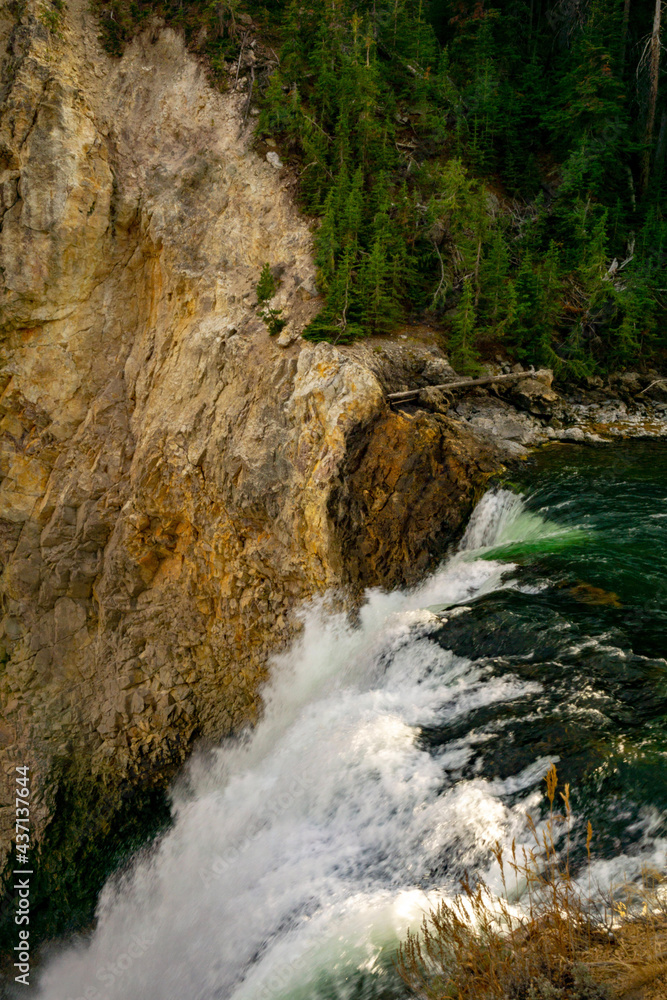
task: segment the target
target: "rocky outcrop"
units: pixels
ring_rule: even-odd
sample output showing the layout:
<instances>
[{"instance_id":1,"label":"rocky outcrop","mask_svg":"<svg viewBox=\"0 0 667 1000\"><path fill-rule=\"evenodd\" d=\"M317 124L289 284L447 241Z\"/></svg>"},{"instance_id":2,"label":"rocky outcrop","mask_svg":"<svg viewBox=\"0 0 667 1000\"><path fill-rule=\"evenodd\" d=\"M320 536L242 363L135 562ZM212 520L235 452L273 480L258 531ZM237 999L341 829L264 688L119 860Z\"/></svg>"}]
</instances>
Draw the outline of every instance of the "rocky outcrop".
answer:
<instances>
[{"instance_id":1,"label":"rocky outcrop","mask_svg":"<svg viewBox=\"0 0 667 1000\"><path fill-rule=\"evenodd\" d=\"M331 494L330 511L340 530L344 577L352 584L383 586L412 585L422 578L433 556L444 554L445 549L467 519L486 479L499 468L499 451L490 444L483 444L464 426L440 414L418 410L414 415L402 412L385 413L378 417L369 432L365 427L350 443L342 467L341 483Z\"/></svg>"},{"instance_id":2,"label":"rocky outcrop","mask_svg":"<svg viewBox=\"0 0 667 1000\"><path fill-rule=\"evenodd\" d=\"M540 373L507 386L458 393L447 409L450 415L467 426L479 441L484 441L493 446L505 461L525 457L532 448L550 442L587 442L596 444L622 437L662 437L667 435L667 406L656 393L654 398L649 398L641 384L651 386L652 378L648 375L637 381L634 395L618 390L618 381L614 379L598 388L564 386L558 394L551 386L549 371L547 381L539 377Z\"/></svg>"},{"instance_id":3,"label":"rocky outcrop","mask_svg":"<svg viewBox=\"0 0 667 1000\"><path fill-rule=\"evenodd\" d=\"M289 641L296 627L291 613L304 599L331 588L410 581L459 529L477 489L498 462L494 451L438 413L410 417L388 412L383 389L401 387L406 365L373 365L374 354L305 344L299 333L318 308L309 228L292 203L292 177L251 152L235 94L214 92L177 35L166 29L135 39L121 59L112 61L100 50L86 0L71 0L56 31L44 24L41 4L27 0L17 21L1 23L3 100L0 121L2 395L0 399L0 502L3 573L0 758L8 792L15 762L32 766L34 835L41 837L50 820L58 782L68 768L96 787L167 781L198 737L217 739L254 720L270 653ZM256 315L255 284L267 260L281 280L275 304L289 321L277 342ZM447 364L438 351L409 352L413 371L427 384ZM3 847L8 847L13 810L1 813Z\"/></svg>"}]
</instances>

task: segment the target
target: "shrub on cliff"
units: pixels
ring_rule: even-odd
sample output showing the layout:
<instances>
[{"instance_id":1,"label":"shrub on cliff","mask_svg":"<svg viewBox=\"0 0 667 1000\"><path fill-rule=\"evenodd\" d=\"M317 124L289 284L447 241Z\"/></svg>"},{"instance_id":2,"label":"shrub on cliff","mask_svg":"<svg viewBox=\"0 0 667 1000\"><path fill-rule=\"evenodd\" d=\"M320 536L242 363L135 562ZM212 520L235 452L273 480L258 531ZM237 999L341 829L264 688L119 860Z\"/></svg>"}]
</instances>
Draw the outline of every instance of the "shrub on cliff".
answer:
<instances>
[{"instance_id":1,"label":"shrub on cliff","mask_svg":"<svg viewBox=\"0 0 667 1000\"><path fill-rule=\"evenodd\" d=\"M258 314L265 324L271 336L278 335L285 326L287 321L281 317L282 310L271 307L268 303L277 292L277 285L268 263L264 263L256 289L258 304Z\"/></svg>"}]
</instances>

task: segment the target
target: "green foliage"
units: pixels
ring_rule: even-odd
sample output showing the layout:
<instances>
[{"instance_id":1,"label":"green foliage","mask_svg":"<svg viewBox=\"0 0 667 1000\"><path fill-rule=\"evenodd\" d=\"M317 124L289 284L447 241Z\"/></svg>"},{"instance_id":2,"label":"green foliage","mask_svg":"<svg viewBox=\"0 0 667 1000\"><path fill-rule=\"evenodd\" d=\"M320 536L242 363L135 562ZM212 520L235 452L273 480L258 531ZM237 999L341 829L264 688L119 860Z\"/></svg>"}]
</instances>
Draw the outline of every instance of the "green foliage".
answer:
<instances>
[{"instance_id":1,"label":"green foliage","mask_svg":"<svg viewBox=\"0 0 667 1000\"><path fill-rule=\"evenodd\" d=\"M265 93L258 129L259 135L276 135L301 162L301 192L305 208L322 219L316 238L318 280L327 304L306 332L307 339L345 342L360 334L387 332L416 304L426 304L436 254L427 236L428 220L420 204L416 186L405 179L405 159L397 143L401 114L399 107L413 101L424 108L428 134L439 128L430 94L434 88L423 62L428 59L436 66L440 55L423 3L411 2L376 5L356 5L346 0L335 6L318 1L309 7L289 7L290 35L281 54L281 63Z\"/></svg>"},{"instance_id":2,"label":"green foliage","mask_svg":"<svg viewBox=\"0 0 667 1000\"><path fill-rule=\"evenodd\" d=\"M553 4L539 14L529 2L497 3L493 7L471 0L435 0L428 9L418 2L341 2L333 7L317 0L308 7L289 7L289 37L264 98L259 133L274 136L301 164L301 193L307 210L321 217L316 253L319 281L326 305L305 336L342 343L363 333L388 331L407 314L431 308L438 314L450 312L455 288L463 288L449 339L456 364L472 372L485 341L500 341L518 358L578 376L661 349L658 315L664 303L642 276L643 260L632 267L632 285L610 280L608 273L614 256L622 260L640 214L633 183L641 144L634 138L629 89L620 64L622 24L617 10L596 2L576 10ZM511 216L505 211L508 195L518 195L526 206ZM505 189L491 199L484 178Z\"/></svg>"},{"instance_id":3,"label":"green foliage","mask_svg":"<svg viewBox=\"0 0 667 1000\"><path fill-rule=\"evenodd\" d=\"M258 301L258 315L266 325L270 335L274 336L279 334L285 326L287 321L282 318L282 309L277 309L269 306L268 302L275 294L277 290L277 284L268 263L264 263L259 280L256 286L256 293Z\"/></svg>"},{"instance_id":4,"label":"green foliage","mask_svg":"<svg viewBox=\"0 0 667 1000\"><path fill-rule=\"evenodd\" d=\"M266 325L270 335L275 336L279 334L285 326L287 321L281 316L282 310L266 307L260 311L259 315Z\"/></svg>"},{"instance_id":5,"label":"green foliage","mask_svg":"<svg viewBox=\"0 0 667 1000\"><path fill-rule=\"evenodd\" d=\"M91 9L98 14L100 29L100 43L111 56L120 56L129 40L140 31L148 27L154 19L159 18L183 33L189 48L206 58L212 78L217 84L222 84L225 78L226 61L237 59L240 50L242 33L239 17L244 11L245 4L240 0L91 0Z\"/></svg>"},{"instance_id":6,"label":"green foliage","mask_svg":"<svg viewBox=\"0 0 667 1000\"><path fill-rule=\"evenodd\" d=\"M562 305L562 294L560 261L558 247L551 241L548 251L541 260L535 262L530 253L524 254L515 282L516 299L513 319L508 328L516 346L516 352L519 357L559 369L563 366L563 361L554 351L552 343L554 332L558 327Z\"/></svg>"},{"instance_id":7,"label":"green foliage","mask_svg":"<svg viewBox=\"0 0 667 1000\"><path fill-rule=\"evenodd\" d=\"M256 286L256 293L259 304L264 303L275 295L277 288L276 283L271 271L269 264L265 263L262 269L259 280Z\"/></svg>"},{"instance_id":8,"label":"green foliage","mask_svg":"<svg viewBox=\"0 0 667 1000\"><path fill-rule=\"evenodd\" d=\"M475 315L473 286L470 280L465 279L460 302L455 315L452 332L449 339L449 344L452 362L457 370L466 374L475 374L478 370L478 357L475 347L475 327L476 319Z\"/></svg>"},{"instance_id":9,"label":"green foliage","mask_svg":"<svg viewBox=\"0 0 667 1000\"><path fill-rule=\"evenodd\" d=\"M39 14L39 19L44 26L48 28L51 33L62 39L63 37L62 30L66 5L66 0L45 0L43 7Z\"/></svg>"},{"instance_id":10,"label":"green foliage","mask_svg":"<svg viewBox=\"0 0 667 1000\"><path fill-rule=\"evenodd\" d=\"M325 306L304 335L309 339L343 343L362 335L388 333L403 320L426 313L449 329L461 363L469 369L491 344L526 362L549 365L574 377L614 366L662 361L667 352L664 317L667 300L665 214L667 90L661 82L649 160L653 168L645 186L647 71L639 59L643 39L651 29L653 2L636 0L625 22L622 2L541 0L312 0L268 0L262 12L248 8L279 54L279 64L254 90L260 105L256 137L277 140L285 160L298 172L302 207L319 221L315 239L316 264ZM239 50L238 24L247 0L95 0L107 49L115 51L155 13L182 30L190 45L197 44L221 80ZM284 322L266 308L265 321L274 334ZM463 335L471 296L475 330Z\"/></svg>"},{"instance_id":11,"label":"green foliage","mask_svg":"<svg viewBox=\"0 0 667 1000\"><path fill-rule=\"evenodd\" d=\"M504 324L514 318L508 312L509 303L508 284L511 263L509 249L503 232L497 228L492 230L482 258L480 272L480 282L483 293L480 315L490 329L502 330Z\"/></svg>"}]
</instances>

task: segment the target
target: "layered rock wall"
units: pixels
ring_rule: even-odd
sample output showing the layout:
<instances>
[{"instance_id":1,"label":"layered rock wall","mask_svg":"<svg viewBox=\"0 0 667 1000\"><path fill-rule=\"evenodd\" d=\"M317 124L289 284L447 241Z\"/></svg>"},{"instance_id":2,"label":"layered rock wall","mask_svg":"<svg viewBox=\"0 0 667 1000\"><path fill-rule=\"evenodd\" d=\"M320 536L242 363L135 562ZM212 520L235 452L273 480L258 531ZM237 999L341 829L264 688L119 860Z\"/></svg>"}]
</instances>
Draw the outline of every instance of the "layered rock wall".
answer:
<instances>
[{"instance_id":1,"label":"layered rock wall","mask_svg":"<svg viewBox=\"0 0 667 1000\"><path fill-rule=\"evenodd\" d=\"M317 310L310 228L293 204L291 178L252 152L235 95L214 91L178 36L166 28L135 40L119 61L101 52L85 0L71 0L58 32L46 28L39 0L27 0L19 17L2 20L2 110L0 116L0 326L4 364L0 400L2 630L0 754L8 802L14 762L33 767L36 833L40 836L49 818L48 799L38 799L59 761L77 761L92 781L166 781L198 736L218 739L254 719L269 654L294 634L293 610L307 597L331 588L412 581L431 556L440 524L440 543L457 529L484 477L497 466L497 457L443 417L390 414L379 377L358 353L302 342L298 334ZM266 260L281 274L277 302L290 322L277 344L257 318L254 285ZM1 834L7 848L14 811L3 808Z\"/></svg>"}]
</instances>

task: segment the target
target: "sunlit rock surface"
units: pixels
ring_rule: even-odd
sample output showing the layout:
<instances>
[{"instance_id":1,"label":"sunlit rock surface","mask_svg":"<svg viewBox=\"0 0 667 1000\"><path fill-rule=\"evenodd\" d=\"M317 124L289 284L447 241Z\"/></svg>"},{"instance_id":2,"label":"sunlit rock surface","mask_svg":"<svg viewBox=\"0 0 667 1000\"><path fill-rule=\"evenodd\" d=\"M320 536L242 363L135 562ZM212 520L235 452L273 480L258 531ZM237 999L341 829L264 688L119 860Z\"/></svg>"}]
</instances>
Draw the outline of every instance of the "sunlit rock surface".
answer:
<instances>
[{"instance_id":1,"label":"sunlit rock surface","mask_svg":"<svg viewBox=\"0 0 667 1000\"><path fill-rule=\"evenodd\" d=\"M331 588L411 580L459 529L478 488L498 462L490 449L437 413L411 418L389 412L383 392L431 366L430 382L448 364L426 351L413 372L399 366L383 379L370 353L308 345L298 335L318 309L310 227L292 202L293 177L253 153L241 127L240 98L213 90L177 35L165 29L135 40L119 61L103 54L86 0L69 0L59 37L40 21L40 5L29 0L19 22L1 20L2 96L0 119L0 325L2 340L0 509L3 577L0 753L9 794L14 762L33 767L35 834L41 836L51 808L39 796L64 761L94 781L166 782L199 736L216 740L255 719L268 656L294 633L293 611L303 599ZM255 283L266 260L281 276L275 304L289 321L277 343L256 316ZM3 810L2 842L7 847L13 810Z\"/></svg>"}]
</instances>

